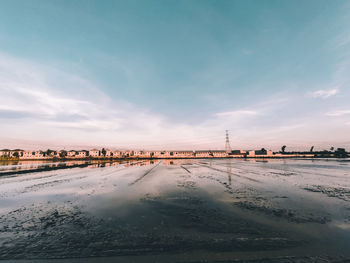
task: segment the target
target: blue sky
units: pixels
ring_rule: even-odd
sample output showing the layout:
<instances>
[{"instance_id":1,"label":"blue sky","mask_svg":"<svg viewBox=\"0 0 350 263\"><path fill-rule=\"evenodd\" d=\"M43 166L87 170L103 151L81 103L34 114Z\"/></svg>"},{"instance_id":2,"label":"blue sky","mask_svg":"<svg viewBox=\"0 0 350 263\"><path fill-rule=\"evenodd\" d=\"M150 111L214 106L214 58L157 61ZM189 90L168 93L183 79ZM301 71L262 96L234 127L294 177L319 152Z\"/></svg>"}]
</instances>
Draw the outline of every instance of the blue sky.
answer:
<instances>
[{"instance_id":1,"label":"blue sky","mask_svg":"<svg viewBox=\"0 0 350 263\"><path fill-rule=\"evenodd\" d=\"M225 128L230 130L232 148L266 148L277 149L285 143L290 149L304 149L315 145L315 149L326 149L332 147L350 147L350 56L350 5L348 1L262 1L207 1L201 0L165 1L3 1L0 6L0 115L1 129L0 140L3 147L41 148L46 147L76 147L108 146L112 148L179 149L223 149Z\"/></svg>"}]
</instances>

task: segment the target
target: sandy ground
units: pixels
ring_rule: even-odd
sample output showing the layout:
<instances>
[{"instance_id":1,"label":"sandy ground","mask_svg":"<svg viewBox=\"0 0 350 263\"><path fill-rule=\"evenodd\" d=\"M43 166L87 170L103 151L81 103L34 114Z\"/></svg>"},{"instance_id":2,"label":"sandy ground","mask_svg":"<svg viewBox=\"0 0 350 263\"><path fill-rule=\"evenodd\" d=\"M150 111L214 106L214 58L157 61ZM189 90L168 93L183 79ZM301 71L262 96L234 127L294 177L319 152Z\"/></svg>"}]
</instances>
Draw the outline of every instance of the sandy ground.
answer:
<instances>
[{"instance_id":1,"label":"sandy ground","mask_svg":"<svg viewBox=\"0 0 350 263\"><path fill-rule=\"evenodd\" d=\"M349 262L350 254L350 162L346 160L223 160L187 160L137 161L125 163L87 164L52 170L42 168L44 164L34 164L0 165L0 258L6 262L74 262L267 262ZM32 173L15 173L24 169L33 169ZM34 172L39 166L41 172ZM45 163L49 167L55 164Z\"/></svg>"}]
</instances>

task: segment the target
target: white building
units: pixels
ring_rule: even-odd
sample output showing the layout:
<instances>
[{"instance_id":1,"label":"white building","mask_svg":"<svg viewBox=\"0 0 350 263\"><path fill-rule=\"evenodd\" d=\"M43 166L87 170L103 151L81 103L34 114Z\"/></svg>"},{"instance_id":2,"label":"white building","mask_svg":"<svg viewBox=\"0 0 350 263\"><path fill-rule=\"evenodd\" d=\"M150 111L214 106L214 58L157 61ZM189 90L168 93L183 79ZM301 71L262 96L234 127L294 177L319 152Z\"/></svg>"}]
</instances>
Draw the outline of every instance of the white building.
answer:
<instances>
[{"instance_id":1,"label":"white building","mask_svg":"<svg viewBox=\"0 0 350 263\"><path fill-rule=\"evenodd\" d=\"M217 158L221 158L228 157L228 153L226 151L222 150L214 150L213 152L212 150L213 157Z\"/></svg>"},{"instance_id":2,"label":"white building","mask_svg":"<svg viewBox=\"0 0 350 263\"><path fill-rule=\"evenodd\" d=\"M27 159L41 159L45 158L44 153L41 151L23 151L23 156L20 158Z\"/></svg>"},{"instance_id":3,"label":"white building","mask_svg":"<svg viewBox=\"0 0 350 263\"><path fill-rule=\"evenodd\" d=\"M153 156L151 157L156 158L165 158L166 156L166 152L164 151L153 151Z\"/></svg>"},{"instance_id":4,"label":"white building","mask_svg":"<svg viewBox=\"0 0 350 263\"><path fill-rule=\"evenodd\" d=\"M204 151L195 151L195 157L198 158L213 158L214 156L211 150L206 150Z\"/></svg>"},{"instance_id":5,"label":"white building","mask_svg":"<svg viewBox=\"0 0 350 263\"><path fill-rule=\"evenodd\" d=\"M76 156L77 152L75 150L71 150L67 152L67 157L70 158L74 158Z\"/></svg>"},{"instance_id":6,"label":"white building","mask_svg":"<svg viewBox=\"0 0 350 263\"><path fill-rule=\"evenodd\" d=\"M89 150L89 156L95 158L100 157L101 156L101 152L100 151L96 149L91 149L93 150Z\"/></svg>"},{"instance_id":7,"label":"white building","mask_svg":"<svg viewBox=\"0 0 350 263\"><path fill-rule=\"evenodd\" d=\"M191 158L195 157L194 152L192 151L173 151L169 152L170 157L175 158Z\"/></svg>"},{"instance_id":8,"label":"white building","mask_svg":"<svg viewBox=\"0 0 350 263\"><path fill-rule=\"evenodd\" d=\"M88 157L89 153L89 152L85 150L80 150L82 151L77 151L75 157L78 158L83 158Z\"/></svg>"},{"instance_id":9,"label":"white building","mask_svg":"<svg viewBox=\"0 0 350 263\"><path fill-rule=\"evenodd\" d=\"M267 150L261 149L263 150L250 150L248 153L247 157L269 157L273 156L273 152L271 150Z\"/></svg>"},{"instance_id":10,"label":"white building","mask_svg":"<svg viewBox=\"0 0 350 263\"><path fill-rule=\"evenodd\" d=\"M121 158L122 156L122 152L118 150L114 150L113 152L112 150L113 156L113 158Z\"/></svg>"}]
</instances>

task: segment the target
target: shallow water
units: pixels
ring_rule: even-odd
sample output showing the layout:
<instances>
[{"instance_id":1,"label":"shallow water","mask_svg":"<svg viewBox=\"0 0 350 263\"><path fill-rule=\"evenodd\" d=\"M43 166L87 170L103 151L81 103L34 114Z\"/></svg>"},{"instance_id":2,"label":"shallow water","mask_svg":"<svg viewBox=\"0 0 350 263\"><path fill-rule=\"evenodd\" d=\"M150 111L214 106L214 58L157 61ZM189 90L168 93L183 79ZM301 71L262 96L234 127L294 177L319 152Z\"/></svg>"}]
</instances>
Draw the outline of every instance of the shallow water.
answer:
<instances>
[{"instance_id":1,"label":"shallow water","mask_svg":"<svg viewBox=\"0 0 350 263\"><path fill-rule=\"evenodd\" d=\"M28 259L63 259L57 261L74 262L73 258L89 258L90 262L108 261L133 262L228 262L234 260L249 262L317 262L321 260L339 262L350 259L350 163L346 160L297 160L293 159L279 160L204 159L200 160L167 160L151 161L143 160L120 163L79 163L59 164L66 169L41 169L57 167L57 163L40 163L0 164L0 260Z\"/></svg>"}]
</instances>

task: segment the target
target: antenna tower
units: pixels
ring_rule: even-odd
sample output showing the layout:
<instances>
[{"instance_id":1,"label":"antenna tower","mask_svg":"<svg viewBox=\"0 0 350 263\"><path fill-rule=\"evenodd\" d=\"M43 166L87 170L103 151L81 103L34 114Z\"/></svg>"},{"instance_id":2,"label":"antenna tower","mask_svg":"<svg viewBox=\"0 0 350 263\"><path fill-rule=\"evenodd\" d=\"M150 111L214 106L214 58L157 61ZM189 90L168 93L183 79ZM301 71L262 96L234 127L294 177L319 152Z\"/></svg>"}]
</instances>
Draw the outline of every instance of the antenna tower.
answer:
<instances>
[{"instance_id":1,"label":"antenna tower","mask_svg":"<svg viewBox=\"0 0 350 263\"><path fill-rule=\"evenodd\" d=\"M231 152L232 151L231 148L229 140L229 137L228 130L226 130L226 138L225 149L227 153Z\"/></svg>"}]
</instances>

